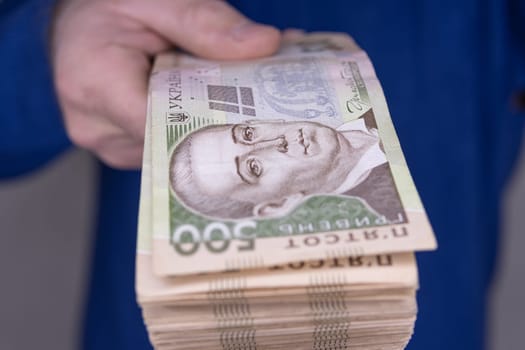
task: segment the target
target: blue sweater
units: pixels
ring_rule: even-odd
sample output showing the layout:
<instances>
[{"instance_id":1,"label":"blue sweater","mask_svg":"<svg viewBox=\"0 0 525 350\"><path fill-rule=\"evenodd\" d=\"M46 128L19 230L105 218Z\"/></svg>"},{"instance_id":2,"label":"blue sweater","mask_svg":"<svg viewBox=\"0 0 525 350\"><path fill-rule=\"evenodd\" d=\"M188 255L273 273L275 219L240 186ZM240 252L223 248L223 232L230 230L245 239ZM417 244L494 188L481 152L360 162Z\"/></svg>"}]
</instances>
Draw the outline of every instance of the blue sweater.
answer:
<instances>
[{"instance_id":1,"label":"blue sweater","mask_svg":"<svg viewBox=\"0 0 525 350\"><path fill-rule=\"evenodd\" d=\"M467 350L484 348L486 299L493 270L498 238L498 209L502 190L516 157L525 117L509 108L510 95L520 86L525 87L525 19L524 3L516 0L355 1L333 0L316 1L300 0L241 0L231 2L251 18L283 28L292 27L309 30L342 31L351 34L369 54L381 81L403 149L440 244L438 252L418 254L421 288L418 294L420 309L415 333L408 350ZM4 1L0 5L0 157L0 177L14 176L35 169L70 146L64 131L52 86L49 65L46 54L46 24L49 20L48 0ZM135 239L139 184L139 173L118 171L102 166L96 243L93 258L82 348L90 350L117 349L144 350L150 348L134 295L134 271Z\"/></svg>"}]
</instances>

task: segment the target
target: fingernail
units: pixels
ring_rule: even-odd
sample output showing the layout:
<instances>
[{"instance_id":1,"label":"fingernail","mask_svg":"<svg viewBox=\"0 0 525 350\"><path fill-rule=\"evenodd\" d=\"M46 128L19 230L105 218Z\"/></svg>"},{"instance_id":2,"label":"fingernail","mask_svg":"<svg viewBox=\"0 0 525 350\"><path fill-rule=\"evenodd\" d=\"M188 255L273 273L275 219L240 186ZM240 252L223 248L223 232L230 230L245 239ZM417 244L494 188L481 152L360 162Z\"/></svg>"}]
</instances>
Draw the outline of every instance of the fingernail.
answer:
<instances>
[{"instance_id":1,"label":"fingernail","mask_svg":"<svg viewBox=\"0 0 525 350\"><path fill-rule=\"evenodd\" d=\"M241 41L250 40L248 39L252 38L266 28L264 26L253 22L247 21L239 24L232 28L230 33L234 40Z\"/></svg>"}]
</instances>

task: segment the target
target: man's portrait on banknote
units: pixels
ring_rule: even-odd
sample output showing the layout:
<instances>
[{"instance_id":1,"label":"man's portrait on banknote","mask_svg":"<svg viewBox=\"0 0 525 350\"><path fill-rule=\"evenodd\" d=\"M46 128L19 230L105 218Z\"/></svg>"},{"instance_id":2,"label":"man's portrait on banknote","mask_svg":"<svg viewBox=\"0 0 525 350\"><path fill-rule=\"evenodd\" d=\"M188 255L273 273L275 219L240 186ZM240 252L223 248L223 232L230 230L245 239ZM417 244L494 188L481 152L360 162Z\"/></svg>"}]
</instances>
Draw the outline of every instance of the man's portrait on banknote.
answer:
<instances>
[{"instance_id":1,"label":"man's portrait on banknote","mask_svg":"<svg viewBox=\"0 0 525 350\"><path fill-rule=\"evenodd\" d=\"M402 211L402 206L379 138L371 110L361 118L344 124L336 129L316 122L271 120L249 121L244 123L207 126L190 133L173 150L170 161L170 182L173 193L186 207L203 215L223 219L264 218L285 216L309 197L317 195L335 195L356 197L380 216L394 220Z\"/></svg>"}]
</instances>

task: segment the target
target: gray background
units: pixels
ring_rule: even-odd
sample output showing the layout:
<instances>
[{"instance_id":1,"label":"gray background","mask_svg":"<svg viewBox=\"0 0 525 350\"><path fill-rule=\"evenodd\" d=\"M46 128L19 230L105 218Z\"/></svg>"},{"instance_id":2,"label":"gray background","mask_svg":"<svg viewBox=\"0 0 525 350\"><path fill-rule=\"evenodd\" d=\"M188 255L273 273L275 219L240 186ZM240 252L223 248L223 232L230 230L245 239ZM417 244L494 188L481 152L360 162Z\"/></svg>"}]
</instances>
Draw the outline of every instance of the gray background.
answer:
<instances>
[{"instance_id":1,"label":"gray background","mask_svg":"<svg viewBox=\"0 0 525 350\"><path fill-rule=\"evenodd\" d=\"M29 350L35 349L72 350L76 349L82 302L84 296L92 234L96 190L95 163L87 153L75 150L66 154L38 172L9 182L0 182L0 350ZM490 331L486 338L491 350L523 350L522 337L525 331L525 304L522 299L525 294L525 257L520 253L525 244L524 226L525 228L525 146L523 149L520 164L508 190L503 211L504 234L496 279L490 303Z\"/></svg>"}]
</instances>

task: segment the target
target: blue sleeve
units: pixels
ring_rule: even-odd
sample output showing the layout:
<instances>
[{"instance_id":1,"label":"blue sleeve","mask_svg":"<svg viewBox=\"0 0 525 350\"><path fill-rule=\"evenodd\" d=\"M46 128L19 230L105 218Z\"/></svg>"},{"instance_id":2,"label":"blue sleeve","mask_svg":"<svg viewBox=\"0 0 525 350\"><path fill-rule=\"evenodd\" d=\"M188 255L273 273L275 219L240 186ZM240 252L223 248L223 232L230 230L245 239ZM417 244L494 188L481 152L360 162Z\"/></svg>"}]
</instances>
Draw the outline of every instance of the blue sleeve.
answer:
<instances>
[{"instance_id":1,"label":"blue sleeve","mask_svg":"<svg viewBox=\"0 0 525 350\"><path fill-rule=\"evenodd\" d=\"M48 28L53 1L47 0L11 1L0 2L0 178L18 175L43 165L70 145L64 129L52 82L47 46Z\"/></svg>"}]
</instances>

